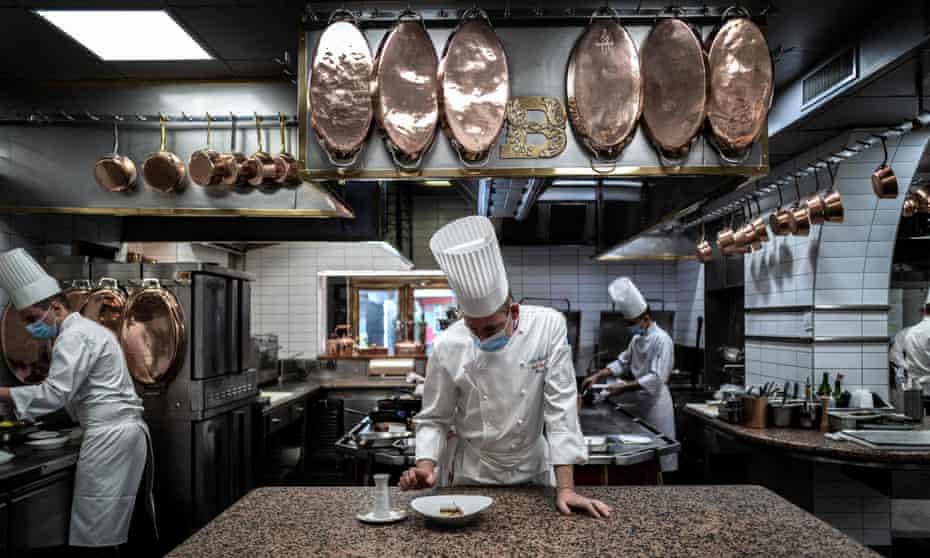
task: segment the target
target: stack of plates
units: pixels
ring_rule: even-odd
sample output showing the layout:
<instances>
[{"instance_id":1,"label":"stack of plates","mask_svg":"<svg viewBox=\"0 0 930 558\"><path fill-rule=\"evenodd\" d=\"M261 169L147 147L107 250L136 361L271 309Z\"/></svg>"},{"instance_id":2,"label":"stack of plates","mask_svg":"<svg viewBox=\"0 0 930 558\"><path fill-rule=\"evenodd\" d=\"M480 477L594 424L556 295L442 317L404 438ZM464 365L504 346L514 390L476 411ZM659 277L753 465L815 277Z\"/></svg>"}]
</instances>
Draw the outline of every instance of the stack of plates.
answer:
<instances>
[{"instance_id":1,"label":"stack of plates","mask_svg":"<svg viewBox=\"0 0 930 558\"><path fill-rule=\"evenodd\" d=\"M60 433L52 431L36 431L27 435L28 440L24 443L28 446L38 449L57 449L65 446L70 441L69 437Z\"/></svg>"}]
</instances>

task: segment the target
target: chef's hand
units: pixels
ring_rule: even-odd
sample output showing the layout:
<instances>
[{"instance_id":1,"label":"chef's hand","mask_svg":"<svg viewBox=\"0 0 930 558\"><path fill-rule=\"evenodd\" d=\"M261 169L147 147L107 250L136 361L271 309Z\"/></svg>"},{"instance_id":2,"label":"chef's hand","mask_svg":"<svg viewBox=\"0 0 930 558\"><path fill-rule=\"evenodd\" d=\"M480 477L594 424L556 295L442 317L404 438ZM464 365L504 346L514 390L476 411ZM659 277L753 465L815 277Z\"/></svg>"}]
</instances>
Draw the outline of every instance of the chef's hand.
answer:
<instances>
[{"instance_id":1,"label":"chef's hand","mask_svg":"<svg viewBox=\"0 0 930 558\"><path fill-rule=\"evenodd\" d=\"M619 395L624 393L629 390L630 384L623 382L617 382L607 387L610 395Z\"/></svg>"},{"instance_id":2,"label":"chef's hand","mask_svg":"<svg viewBox=\"0 0 930 558\"><path fill-rule=\"evenodd\" d=\"M556 496L556 506L561 513L565 515L572 515L572 509L582 510L595 518L606 518L610 516L611 510L610 506L600 501L582 496L578 494L572 488L558 488Z\"/></svg>"},{"instance_id":3,"label":"chef's hand","mask_svg":"<svg viewBox=\"0 0 930 558\"><path fill-rule=\"evenodd\" d=\"M436 482L433 462L427 460L423 460L414 467L403 472L400 478L399 487L402 490L416 490L428 488L432 488Z\"/></svg>"},{"instance_id":4,"label":"chef's hand","mask_svg":"<svg viewBox=\"0 0 930 558\"><path fill-rule=\"evenodd\" d=\"M584 379L581 386L583 391L587 389L592 385L596 383L600 380L606 377L610 374L610 369L605 368L591 375Z\"/></svg>"}]
</instances>

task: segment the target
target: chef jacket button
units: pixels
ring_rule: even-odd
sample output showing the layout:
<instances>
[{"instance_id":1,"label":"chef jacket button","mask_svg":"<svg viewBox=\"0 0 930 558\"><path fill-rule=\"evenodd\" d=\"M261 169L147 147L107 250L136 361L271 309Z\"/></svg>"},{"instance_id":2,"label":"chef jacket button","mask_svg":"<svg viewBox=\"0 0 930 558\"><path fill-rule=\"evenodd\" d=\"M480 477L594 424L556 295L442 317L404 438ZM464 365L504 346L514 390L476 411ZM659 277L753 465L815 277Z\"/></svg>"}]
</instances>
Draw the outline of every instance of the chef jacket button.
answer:
<instances>
[{"instance_id":1,"label":"chef jacket button","mask_svg":"<svg viewBox=\"0 0 930 558\"><path fill-rule=\"evenodd\" d=\"M516 449L516 444L511 444L511 449L513 449L511 450Z\"/></svg>"},{"instance_id":2,"label":"chef jacket button","mask_svg":"<svg viewBox=\"0 0 930 558\"><path fill-rule=\"evenodd\" d=\"M524 419L518 419L517 422L518 425L522 425L524 421L522 420Z\"/></svg>"},{"instance_id":3,"label":"chef jacket button","mask_svg":"<svg viewBox=\"0 0 930 558\"><path fill-rule=\"evenodd\" d=\"M488 395L483 395L483 397L481 397L485 400L488 400Z\"/></svg>"},{"instance_id":4,"label":"chef jacket button","mask_svg":"<svg viewBox=\"0 0 930 558\"><path fill-rule=\"evenodd\" d=\"M519 366L522 368L524 368L526 365L525 361L520 361Z\"/></svg>"},{"instance_id":5,"label":"chef jacket button","mask_svg":"<svg viewBox=\"0 0 930 558\"><path fill-rule=\"evenodd\" d=\"M526 391L527 390L523 389L522 388L520 392L521 396L525 396L526 395Z\"/></svg>"}]
</instances>

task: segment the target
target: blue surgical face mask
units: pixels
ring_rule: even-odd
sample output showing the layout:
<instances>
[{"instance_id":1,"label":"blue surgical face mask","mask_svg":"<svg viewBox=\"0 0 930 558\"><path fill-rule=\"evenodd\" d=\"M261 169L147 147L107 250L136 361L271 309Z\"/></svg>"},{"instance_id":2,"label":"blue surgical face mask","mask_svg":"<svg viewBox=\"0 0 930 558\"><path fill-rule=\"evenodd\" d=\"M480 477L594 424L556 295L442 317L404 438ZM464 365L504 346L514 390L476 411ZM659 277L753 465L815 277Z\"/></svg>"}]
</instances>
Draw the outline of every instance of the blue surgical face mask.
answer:
<instances>
[{"instance_id":1,"label":"blue surgical face mask","mask_svg":"<svg viewBox=\"0 0 930 558\"><path fill-rule=\"evenodd\" d=\"M510 337L507 333L507 325L505 324L504 328L493 335L484 340L480 340L476 337L474 338L475 344L482 352L496 352L504 348L508 344ZM508 325L511 320L508 319Z\"/></svg>"},{"instance_id":2,"label":"blue surgical face mask","mask_svg":"<svg viewBox=\"0 0 930 558\"><path fill-rule=\"evenodd\" d=\"M45 319L51 311L51 306L42 317L42 318L25 326L28 333L37 340L48 340L58 335L58 327L54 324L48 324Z\"/></svg>"}]
</instances>

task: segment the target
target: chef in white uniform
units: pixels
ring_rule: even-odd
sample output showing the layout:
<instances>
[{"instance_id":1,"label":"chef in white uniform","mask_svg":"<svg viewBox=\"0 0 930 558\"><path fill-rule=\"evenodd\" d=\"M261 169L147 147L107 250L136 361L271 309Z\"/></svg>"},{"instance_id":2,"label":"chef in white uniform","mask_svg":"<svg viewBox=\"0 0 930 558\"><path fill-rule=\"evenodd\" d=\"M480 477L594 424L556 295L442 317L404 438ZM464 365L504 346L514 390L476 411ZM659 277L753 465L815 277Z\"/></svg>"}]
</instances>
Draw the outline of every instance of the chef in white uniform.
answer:
<instances>
[{"instance_id":1,"label":"chef in white uniform","mask_svg":"<svg viewBox=\"0 0 930 558\"><path fill-rule=\"evenodd\" d=\"M586 378L582 385L584 389L611 376L629 380L612 383L608 388L612 395L635 393L640 417L667 436L674 439L676 434L673 402L667 384L674 365L674 344L669 335L653 321L646 300L629 278L620 277L609 286L609 294L624 317L633 336L627 349L620 354L617 360L598 372ZM661 456L661 468L664 473L678 470L677 454Z\"/></svg>"},{"instance_id":2,"label":"chef in white uniform","mask_svg":"<svg viewBox=\"0 0 930 558\"><path fill-rule=\"evenodd\" d=\"M928 291L924 309L922 321L909 328L904 336L902 347L904 366L910 382L914 385L922 385L925 394L930 395L930 291Z\"/></svg>"},{"instance_id":3,"label":"chef in white uniform","mask_svg":"<svg viewBox=\"0 0 930 558\"><path fill-rule=\"evenodd\" d=\"M148 490L151 486L151 446L148 429L142 417L142 403L135 391L120 344L111 331L71 310L56 281L22 248L0 254L0 286L7 292L31 336L53 343L49 376L39 384L0 389L0 400L11 401L16 415L21 420L29 420L64 408L79 421L84 433L77 465L71 513L69 543L73 547L90 547L100 552L127 542L136 496L145 471ZM147 489L146 511L154 518L154 507Z\"/></svg>"},{"instance_id":4,"label":"chef in white uniform","mask_svg":"<svg viewBox=\"0 0 930 558\"><path fill-rule=\"evenodd\" d=\"M399 483L402 490L434 487L441 474L444 485L450 478L453 485L510 485L535 484L557 487L555 503L558 511L569 515L572 509L582 510L597 518L609 516L609 506L574 492L573 465L587 462L587 452L578 417L574 369L564 316L552 309L514 304L493 226L486 217L470 216L455 221L441 228L432 238L429 246L447 278L465 317L443 332L435 342L428 362L422 410L416 417L416 466L404 472Z\"/></svg>"}]
</instances>

